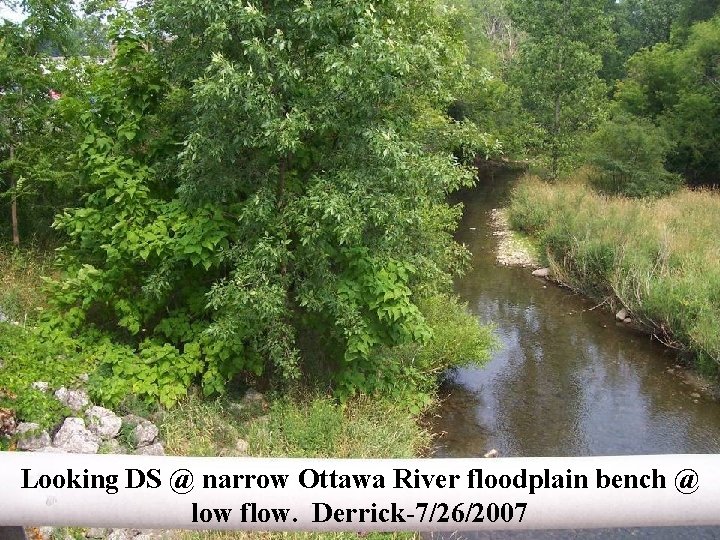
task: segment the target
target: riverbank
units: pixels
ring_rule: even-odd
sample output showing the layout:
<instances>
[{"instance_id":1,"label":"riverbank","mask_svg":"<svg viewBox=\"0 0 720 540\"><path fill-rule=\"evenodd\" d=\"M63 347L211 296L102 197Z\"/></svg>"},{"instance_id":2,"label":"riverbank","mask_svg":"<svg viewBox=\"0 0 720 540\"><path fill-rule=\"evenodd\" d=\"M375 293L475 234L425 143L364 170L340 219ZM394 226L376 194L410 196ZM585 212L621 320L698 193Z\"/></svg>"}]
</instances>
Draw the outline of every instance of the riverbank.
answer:
<instances>
[{"instance_id":1,"label":"riverbank","mask_svg":"<svg viewBox=\"0 0 720 540\"><path fill-rule=\"evenodd\" d=\"M634 200L600 196L580 181L550 185L533 176L525 176L513 191L508 212L509 225L515 230L528 235L537 246L543 264L549 267L555 280L604 304L615 313L625 310L626 317L670 347L690 353L701 374L717 377L720 355L720 247L715 236L720 224L720 197L716 193L683 191L668 198L657 200Z\"/></svg>"}]
</instances>

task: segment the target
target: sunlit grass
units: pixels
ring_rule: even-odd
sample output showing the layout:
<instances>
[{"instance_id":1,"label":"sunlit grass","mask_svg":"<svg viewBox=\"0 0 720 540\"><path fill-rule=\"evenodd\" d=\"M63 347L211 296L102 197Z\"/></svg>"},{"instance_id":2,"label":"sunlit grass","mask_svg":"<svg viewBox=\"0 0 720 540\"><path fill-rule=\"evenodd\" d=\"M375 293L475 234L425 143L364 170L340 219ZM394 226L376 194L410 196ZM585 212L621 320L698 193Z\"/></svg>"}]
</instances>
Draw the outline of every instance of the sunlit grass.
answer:
<instances>
[{"instance_id":1,"label":"sunlit grass","mask_svg":"<svg viewBox=\"0 0 720 540\"><path fill-rule=\"evenodd\" d=\"M585 185L581 179L565 183L548 184L534 177L526 177L514 191L509 215L512 226L533 236L541 247L544 256L558 278L570 286L599 298L607 298L630 309L634 319L644 324L669 344L688 348L697 353L701 366L707 368L720 363L720 229L720 193L684 190L666 198L657 200L639 200L601 196Z\"/></svg>"},{"instance_id":2,"label":"sunlit grass","mask_svg":"<svg viewBox=\"0 0 720 540\"><path fill-rule=\"evenodd\" d=\"M12 320L22 323L34 318L37 313L37 308L45 306L47 299L42 290L42 277L52 274L52 254L32 249L21 250L6 246L0 249L0 312Z\"/></svg>"}]
</instances>

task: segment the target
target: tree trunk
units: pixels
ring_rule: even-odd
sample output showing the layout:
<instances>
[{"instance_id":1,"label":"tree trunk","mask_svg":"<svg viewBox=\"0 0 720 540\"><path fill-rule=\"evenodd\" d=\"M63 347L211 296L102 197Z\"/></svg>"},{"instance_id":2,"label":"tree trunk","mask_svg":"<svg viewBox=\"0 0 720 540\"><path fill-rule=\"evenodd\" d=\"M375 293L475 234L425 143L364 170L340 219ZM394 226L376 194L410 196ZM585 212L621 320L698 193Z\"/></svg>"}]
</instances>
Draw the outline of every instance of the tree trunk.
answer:
<instances>
[{"instance_id":1,"label":"tree trunk","mask_svg":"<svg viewBox=\"0 0 720 540\"><path fill-rule=\"evenodd\" d=\"M17 206L17 197L15 192L14 192L17 186L15 178L11 171L10 176L10 187L13 192L11 199L11 217L13 241L14 247L19 247L20 243ZM14 149L11 145L10 150L10 160L14 160Z\"/></svg>"},{"instance_id":2,"label":"tree trunk","mask_svg":"<svg viewBox=\"0 0 720 540\"><path fill-rule=\"evenodd\" d=\"M562 103L562 96L558 93L555 100L554 123L553 129L554 135L553 134L552 161L551 172L553 180L557 179L559 171L559 165L560 151L559 146ZM559 71L563 68L560 66Z\"/></svg>"}]
</instances>

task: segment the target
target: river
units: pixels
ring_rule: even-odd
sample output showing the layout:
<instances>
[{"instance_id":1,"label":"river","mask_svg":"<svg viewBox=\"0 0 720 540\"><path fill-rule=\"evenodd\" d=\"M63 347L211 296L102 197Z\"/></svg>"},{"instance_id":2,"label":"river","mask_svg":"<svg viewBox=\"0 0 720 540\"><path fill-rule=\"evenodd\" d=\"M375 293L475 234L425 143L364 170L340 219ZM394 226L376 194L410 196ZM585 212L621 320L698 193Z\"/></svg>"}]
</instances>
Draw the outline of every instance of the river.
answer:
<instances>
[{"instance_id":1,"label":"river","mask_svg":"<svg viewBox=\"0 0 720 540\"><path fill-rule=\"evenodd\" d=\"M501 174L483 178L477 187L461 196L466 208L457 238L472 250L472 270L456 283L456 290L482 322L494 325L502 346L485 366L457 369L449 373L441 394L445 399L433 426L438 434L436 457L478 457L495 448L504 457L573 456L720 453L720 402L693 385L673 352L615 320L614 316L588 300L532 276L529 269L500 267L495 260L497 241L490 228L490 211L505 204L516 175ZM461 534L451 538L503 539L558 538L720 538L720 528L690 528Z\"/></svg>"}]
</instances>

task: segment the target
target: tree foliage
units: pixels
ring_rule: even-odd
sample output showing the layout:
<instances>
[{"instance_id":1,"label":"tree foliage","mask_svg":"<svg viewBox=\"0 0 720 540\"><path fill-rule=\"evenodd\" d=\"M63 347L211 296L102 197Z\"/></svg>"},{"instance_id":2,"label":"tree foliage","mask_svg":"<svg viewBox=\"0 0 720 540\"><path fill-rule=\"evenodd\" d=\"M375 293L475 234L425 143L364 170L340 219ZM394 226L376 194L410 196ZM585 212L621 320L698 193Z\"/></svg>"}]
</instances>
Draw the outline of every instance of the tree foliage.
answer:
<instances>
[{"instance_id":1,"label":"tree foliage","mask_svg":"<svg viewBox=\"0 0 720 540\"><path fill-rule=\"evenodd\" d=\"M590 138L587 146L588 162L596 168L591 178L593 185L601 191L612 194L619 194L634 197L660 196L669 194L677 189L681 183L679 175L668 172L665 168L665 160L671 144L664 131L645 119L621 116L603 124Z\"/></svg>"},{"instance_id":2,"label":"tree foliage","mask_svg":"<svg viewBox=\"0 0 720 540\"><path fill-rule=\"evenodd\" d=\"M518 27L528 35L522 44L514 71L515 84L522 90L524 104L543 132L539 150L549 157L551 176L556 177L566 160L572 156L577 147L577 134L588 129L596 119L604 95L604 87L598 75L602 65L601 52L611 39L603 0L582 1L578 0L534 0L512 2L510 13Z\"/></svg>"},{"instance_id":3,"label":"tree foliage","mask_svg":"<svg viewBox=\"0 0 720 540\"><path fill-rule=\"evenodd\" d=\"M628 63L628 77L618 86L617 99L620 107L629 113L647 118L664 127L670 137L672 148L668 157L668 165L671 170L682 174L692 183L713 183L717 181L717 172L720 165L720 124L716 120L720 112L720 74L717 60L720 55L720 17L697 24L691 28L687 41L681 45L661 44L637 54Z\"/></svg>"},{"instance_id":4,"label":"tree foliage","mask_svg":"<svg viewBox=\"0 0 720 540\"><path fill-rule=\"evenodd\" d=\"M86 195L80 207L66 210L55 225L68 239L62 255L66 276L55 285L57 304L65 313L61 323L70 330L93 324L141 351L141 364L122 354L107 360L106 369L115 382L113 396L134 390L172 402L189 381L201 376L206 393L219 393L236 373L272 373L290 380L311 366L330 368L337 383L349 393L394 374L377 370L373 358L379 349L429 341L433 333L417 305L420 298L447 288L465 253L451 238L460 210L446 205L446 195L473 180L452 154L460 145L475 152L485 151L489 140L469 122L454 122L444 114L464 76L465 49L452 35L452 13L439 2L396 0L376 4L359 0L304 2L237 3L158 0L134 17L122 16L113 21L116 58L98 71L87 94L74 99L84 137L75 158Z\"/></svg>"}]
</instances>

